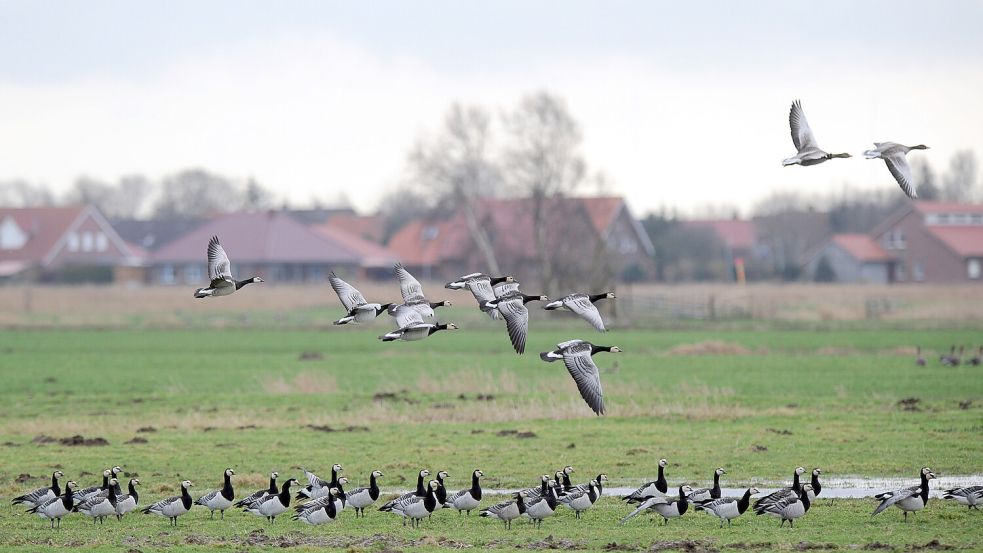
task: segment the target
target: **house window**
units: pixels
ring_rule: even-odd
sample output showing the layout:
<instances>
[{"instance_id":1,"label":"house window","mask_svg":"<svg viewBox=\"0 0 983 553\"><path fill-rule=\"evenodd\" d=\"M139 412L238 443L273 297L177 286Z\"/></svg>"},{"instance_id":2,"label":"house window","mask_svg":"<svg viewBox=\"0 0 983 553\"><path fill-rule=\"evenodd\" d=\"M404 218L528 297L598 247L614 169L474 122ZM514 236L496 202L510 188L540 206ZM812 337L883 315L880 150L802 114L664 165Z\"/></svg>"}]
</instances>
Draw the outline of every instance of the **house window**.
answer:
<instances>
[{"instance_id":1,"label":"house window","mask_svg":"<svg viewBox=\"0 0 983 553\"><path fill-rule=\"evenodd\" d=\"M967 263L967 274L970 279L976 280L980 278L981 274L981 260L977 258L969 259Z\"/></svg>"},{"instance_id":2,"label":"house window","mask_svg":"<svg viewBox=\"0 0 983 553\"><path fill-rule=\"evenodd\" d=\"M906 247L905 237L903 231L900 229L893 229L887 233L884 238L885 248L891 250L904 250Z\"/></svg>"},{"instance_id":3,"label":"house window","mask_svg":"<svg viewBox=\"0 0 983 553\"><path fill-rule=\"evenodd\" d=\"M92 252L94 245L94 240L92 232L86 231L82 233L81 241L82 245L82 250L85 252Z\"/></svg>"},{"instance_id":4,"label":"house window","mask_svg":"<svg viewBox=\"0 0 983 553\"><path fill-rule=\"evenodd\" d=\"M160 282L167 284L173 284L175 281L175 270L173 265L168 264L161 267L159 273L159 278Z\"/></svg>"},{"instance_id":5,"label":"house window","mask_svg":"<svg viewBox=\"0 0 983 553\"><path fill-rule=\"evenodd\" d=\"M108 247L108 239L104 232L98 232L95 237L95 246L97 251L102 252L107 251Z\"/></svg>"},{"instance_id":6,"label":"house window","mask_svg":"<svg viewBox=\"0 0 983 553\"><path fill-rule=\"evenodd\" d=\"M78 233L73 232L68 235L67 240L67 247L70 252L78 252L80 245L80 239Z\"/></svg>"},{"instance_id":7,"label":"house window","mask_svg":"<svg viewBox=\"0 0 983 553\"><path fill-rule=\"evenodd\" d=\"M200 265L196 264L192 264L185 267L185 281L191 283L198 282L204 280L203 276L203 272Z\"/></svg>"},{"instance_id":8,"label":"house window","mask_svg":"<svg viewBox=\"0 0 983 553\"><path fill-rule=\"evenodd\" d=\"M912 277L913 281L918 282L923 282L925 277L924 272L924 266L920 263L914 263L912 269Z\"/></svg>"},{"instance_id":9,"label":"house window","mask_svg":"<svg viewBox=\"0 0 983 553\"><path fill-rule=\"evenodd\" d=\"M969 220L968 214L953 214L952 219L952 224L957 225L964 225L968 224Z\"/></svg>"},{"instance_id":10,"label":"house window","mask_svg":"<svg viewBox=\"0 0 983 553\"><path fill-rule=\"evenodd\" d=\"M904 282L907 277L905 267L903 263L897 263L895 266L895 280L898 282Z\"/></svg>"},{"instance_id":11,"label":"house window","mask_svg":"<svg viewBox=\"0 0 983 553\"><path fill-rule=\"evenodd\" d=\"M974 225L979 225L983 224L983 214L977 214L979 213L975 214L971 214L971 224Z\"/></svg>"},{"instance_id":12,"label":"house window","mask_svg":"<svg viewBox=\"0 0 983 553\"><path fill-rule=\"evenodd\" d=\"M936 220L937 224L941 225L945 225L949 224L950 219L950 215L948 214L938 214L936 218Z\"/></svg>"}]
</instances>

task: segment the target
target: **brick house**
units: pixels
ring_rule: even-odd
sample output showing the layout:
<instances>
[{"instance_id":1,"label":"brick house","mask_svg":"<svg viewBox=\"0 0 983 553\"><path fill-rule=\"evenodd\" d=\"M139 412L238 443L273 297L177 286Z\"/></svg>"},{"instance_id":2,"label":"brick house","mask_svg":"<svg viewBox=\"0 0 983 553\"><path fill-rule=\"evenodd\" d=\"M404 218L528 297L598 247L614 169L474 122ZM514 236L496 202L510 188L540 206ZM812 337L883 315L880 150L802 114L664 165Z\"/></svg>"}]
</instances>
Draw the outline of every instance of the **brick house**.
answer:
<instances>
[{"instance_id":1,"label":"brick house","mask_svg":"<svg viewBox=\"0 0 983 553\"><path fill-rule=\"evenodd\" d=\"M871 237L865 234L835 234L809 256L804 267L804 278L808 280L848 283L861 283L884 284L892 282L896 258Z\"/></svg>"}]
</instances>

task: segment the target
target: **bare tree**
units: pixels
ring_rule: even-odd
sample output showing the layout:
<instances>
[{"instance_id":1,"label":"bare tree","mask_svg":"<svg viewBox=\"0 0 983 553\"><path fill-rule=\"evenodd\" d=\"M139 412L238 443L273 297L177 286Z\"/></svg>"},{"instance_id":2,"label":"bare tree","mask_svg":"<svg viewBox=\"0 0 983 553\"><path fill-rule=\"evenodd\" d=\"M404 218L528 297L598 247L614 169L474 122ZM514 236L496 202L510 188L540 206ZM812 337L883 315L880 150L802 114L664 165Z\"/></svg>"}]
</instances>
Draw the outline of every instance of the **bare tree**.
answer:
<instances>
[{"instance_id":1,"label":"bare tree","mask_svg":"<svg viewBox=\"0 0 983 553\"><path fill-rule=\"evenodd\" d=\"M115 185L85 176L77 178L72 187L65 195L64 202L71 204L90 204L96 206L102 213L111 218L126 219L138 218L152 188L149 181L141 175L123 176Z\"/></svg>"},{"instance_id":2,"label":"bare tree","mask_svg":"<svg viewBox=\"0 0 983 553\"><path fill-rule=\"evenodd\" d=\"M55 202L53 193L45 185L36 185L24 180L16 179L17 180L0 181L0 206L16 208L53 206Z\"/></svg>"},{"instance_id":3,"label":"bare tree","mask_svg":"<svg viewBox=\"0 0 983 553\"><path fill-rule=\"evenodd\" d=\"M210 173L202 169L190 169L165 178L162 183L161 194L154 207L154 214L159 217L186 218L200 217L212 212L232 212L240 209L245 202L243 192L229 180L224 177Z\"/></svg>"},{"instance_id":4,"label":"bare tree","mask_svg":"<svg viewBox=\"0 0 983 553\"><path fill-rule=\"evenodd\" d=\"M976 184L978 169L975 154L970 150L962 150L955 153L951 159L949 169L945 176L943 183L944 198L951 201L971 201L976 193Z\"/></svg>"},{"instance_id":5,"label":"bare tree","mask_svg":"<svg viewBox=\"0 0 983 553\"><path fill-rule=\"evenodd\" d=\"M536 247L541 265L543 284L546 293L551 292L555 281L553 262L548 239L547 209L553 199L573 192L583 182L586 172L586 164L580 151L582 139L579 127L568 110L563 100L546 92L540 92L524 98L513 112L505 116L505 126L509 133L509 145L503 155L510 185L516 195L529 198Z\"/></svg>"},{"instance_id":6,"label":"bare tree","mask_svg":"<svg viewBox=\"0 0 983 553\"><path fill-rule=\"evenodd\" d=\"M921 158L916 158L911 161L911 167L915 182L917 193L919 198L925 200L938 200L940 196L940 190L934 170L928 162Z\"/></svg>"},{"instance_id":7,"label":"bare tree","mask_svg":"<svg viewBox=\"0 0 983 553\"><path fill-rule=\"evenodd\" d=\"M478 219L476 204L480 198L492 196L501 182L501 173L491 160L489 153L491 138L490 117L484 109L476 106L465 106L455 103L447 114L442 131L434 140L419 140L409 158L409 167L412 181L422 187L433 191L437 201L462 210L472 239L483 256L489 273L500 274L498 262L490 238Z\"/></svg>"},{"instance_id":8,"label":"bare tree","mask_svg":"<svg viewBox=\"0 0 983 553\"><path fill-rule=\"evenodd\" d=\"M260 211L267 210L273 207L274 203L274 194L267 188L262 185L253 178L249 178L246 183L244 193L243 204L243 208L250 211Z\"/></svg>"}]
</instances>

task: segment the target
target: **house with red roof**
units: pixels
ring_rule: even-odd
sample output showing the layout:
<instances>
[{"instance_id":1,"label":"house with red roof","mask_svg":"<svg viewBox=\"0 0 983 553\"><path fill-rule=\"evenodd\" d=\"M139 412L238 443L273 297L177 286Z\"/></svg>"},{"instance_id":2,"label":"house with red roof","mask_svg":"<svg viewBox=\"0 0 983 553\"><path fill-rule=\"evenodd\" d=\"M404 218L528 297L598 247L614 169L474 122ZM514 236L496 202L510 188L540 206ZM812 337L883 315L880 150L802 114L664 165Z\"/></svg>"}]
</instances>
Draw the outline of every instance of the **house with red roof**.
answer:
<instances>
[{"instance_id":1,"label":"house with red roof","mask_svg":"<svg viewBox=\"0 0 983 553\"><path fill-rule=\"evenodd\" d=\"M862 233L833 234L829 240L810 255L805 265L805 273L810 280L857 283L887 284L893 280L893 266L897 259L870 236Z\"/></svg>"},{"instance_id":2,"label":"house with red roof","mask_svg":"<svg viewBox=\"0 0 983 553\"><path fill-rule=\"evenodd\" d=\"M286 211L225 214L205 223L150 253L148 259L148 280L153 283L195 286L207 283L206 247L211 236L218 236L231 261L233 276L238 279L259 276L269 282L324 282L332 270L348 278L389 275L397 258L384 247L339 229L322 225L305 225Z\"/></svg>"},{"instance_id":3,"label":"house with red roof","mask_svg":"<svg viewBox=\"0 0 983 553\"><path fill-rule=\"evenodd\" d=\"M92 206L72 206L68 207L0 208L0 278L65 282L110 282L116 267L140 265L138 253L120 237L99 210Z\"/></svg>"}]
</instances>

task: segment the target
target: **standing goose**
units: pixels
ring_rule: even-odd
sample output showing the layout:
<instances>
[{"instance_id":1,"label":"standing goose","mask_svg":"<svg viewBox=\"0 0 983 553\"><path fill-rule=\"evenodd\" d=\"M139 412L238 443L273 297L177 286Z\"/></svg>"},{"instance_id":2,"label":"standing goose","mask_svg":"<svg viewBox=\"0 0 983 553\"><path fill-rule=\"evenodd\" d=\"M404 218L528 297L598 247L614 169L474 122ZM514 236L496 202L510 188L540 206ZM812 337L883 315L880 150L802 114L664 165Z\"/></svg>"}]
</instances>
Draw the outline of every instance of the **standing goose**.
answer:
<instances>
[{"instance_id":1,"label":"standing goose","mask_svg":"<svg viewBox=\"0 0 983 553\"><path fill-rule=\"evenodd\" d=\"M722 498L709 500L701 502L695 505L695 510L701 510L719 518L721 529L725 520L730 527L733 519L747 511L750 504L750 497L755 494L759 493L758 488L752 487L747 489L741 498Z\"/></svg>"},{"instance_id":2,"label":"standing goose","mask_svg":"<svg viewBox=\"0 0 983 553\"><path fill-rule=\"evenodd\" d=\"M956 346L952 345L948 354L944 354L940 355L939 360L942 365L947 366L952 366L956 358L955 355Z\"/></svg>"},{"instance_id":3,"label":"standing goose","mask_svg":"<svg viewBox=\"0 0 983 553\"><path fill-rule=\"evenodd\" d=\"M385 342L400 340L405 341L416 341L424 339L439 331L446 330L455 330L459 328L453 323L441 324L434 324L417 322L387 333L378 338Z\"/></svg>"},{"instance_id":4,"label":"standing goose","mask_svg":"<svg viewBox=\"0 0 983 553\"><path fill-rule=\"evenodd\" d=\"M265 281L257 276L241 281L237 281L232 278L230 261L217 236L213 236L208 243L207 254L208 276L210 280L209 288L198 288L193 297L198 298L216 297L229 295L251 283L261 283Z\"/></svg>"},{"instance_id":5,"label":"standing goose","mask_svg":"<svg viewBox=\"0 0 983 553\"><path fill-rule=\"evenodd\" d=\"M335 508L338 513L342 512L347 504L347 496L343 486L347 484L349 481L347 477L341 476L343 477L338 478L337 486L335 488L337 492L334 497Z\"/></svg>"},{"instance_id":6,"label":"standing goose","mask_svg":"<svg viewBox=\"0 0 983 553\"><path fill-rule=\"evenodd\" d=\"M603 400L603 395L598 368L593 361L592 356L599 352L606 352L617 353L622 351L618 346L596 346L589 342L581 340L571 340L557 344L557 349L539 354L543 361L551 362L562 359L570 375L574 379L582 397L585 401L597 415L603 415L605 411Z\"/></svg>"},{"instance_id":7,"label":"standing goose","mask_svg":"<svg viewBox=\"0 0 983 553\"><path fill-rule=\"evenodd\" d=\"M475 469L472 474L472 483L470 488L462 490L446 498L446 500L443 505L444 508L453 508L458 510L460 514L466 511L468 517L471 511L477 508L482 498L482 492L479 480L484 474L481 470Z\"/></svg>"},{"instance_id":8,"label":"standing goose","mask_svg":"<svg viewBox=\"0 0 983 553\"><path fill-rule=\"evenodd\" d=\"M360 516L364 517L364 509L374 503L380 497L380 490L378 486L377 479L385 476L380 470L374 470L370 475L370 483L368 487L360 487L352 490L347 493L348 503L354 508L356 517Z\"/></svg>"},{"instance_id":9,"label":"standing goose","mask_svg":"<svg viewBox=\"0 0 983 553\"><path fill-rule=\"evenodd\" d=\"M430 470L424 469L418 472L418 478L417 487L415 491L403 494L389 501L379 508L379 511L386 512L394 512L403 516L403 525L406 526L406 519L404 514L396 508L402 503L411 500L414 498L421 498L427 496L427 491L424 487L424 478L430 475Z\"/></svg>"},{"instance_id":10,"label":"standing goose","mask_svg":"<svg viewBox=\"0 0 983 553\"><path fill-rule=\"evenodd\" d=\"M317 499L317 498L327 496L328 492L331 487L338 487L339 473L344 470L341 464L335 463L331 469L331 478L330 482L326 482L315 474L301 467L309 483L309 485L299 490L295 499L302 500L306 498Z\"/></svg>"},{"instance_id":11,"label":"standing goose","mask_svg":"<svg viewBox=\"0 0 983 553\"><path fill-rule=\"evenodd\" d=\"M521 491L525 491L525 496L529 501L540 498L548 492L548 487L547 483L549 480L549 475L545 474L541 476L541 485L533 488L528 488Z\"/></svg>"},{"instance_id":12,"label":"standing goose","mask_svg":"<svg viewBox=\"0 0 983 553\"><path fill-rule=\"evenodd\" d=\"M894 504L904 512L904 522L907 522L907 513L921 511L927 505L929 497L929 481L937 476L927 467L923 467L920 472L921 481L919 485L879 494L874 497L882 502L874 511L871 516L877 515Z\"/></svg>"},{"instance_id":13,"label":"standing goose","mask_svg":"<svg viewBox=\"0 0 983 553\"><path fill-rule=\"evenodd\" d=\"M678 498L670 498L661 494L656 496L650 497L641 502L635 510L621 520L622 524L648 508L661 515L664 520L664 525L668 524L669 519L681 517L688 510L689 502L686 497L693 491L689 485L679 486L678 493Z\"/></svg>"},{"instance_id":14,"label":"standing goose","mask_svg":"<svg viewBox=\"0 0 983 553\"><path fill-rule=\"evenodd\" d=\"M581 518L581 513L593 506L600 494L597 481L592 481L588 483L588 487L587 491L579 490L572 491L560 499L560 502L575 511L577 520Z\"/></svg>"},{"instance_id":15,"label":"standing goose","mask_svg":"<svg viewBox=\"0 0 983 553\"><path fill-rule=\"evenodd\" d=\"M796 165L809 166L819 164L833 158L848 158L852 156L848 153L830 154L819 148L805 116L800 101L796 99L791 106L789 117L792 141L797 150L797 155L782 161L783 166Z\"/></svg>"},{"instance_id":16,"label":"standing goose","mask_svg":"<svg viewBox=\"0 0 983 553\"><path fill-rule=\"evenodd\" d=\"M518 291L508 293L497 299L481 304L482 308L489 307L496 307L505 320L508 334L516 353L520 354L524 353L528 330L529 314L525 304L532 301L548 301L548 297L544 295L536 296L530 296Z\"/></svg>"},{"instance_id":17,"label":"standing goose","mask_svg":"<svg viewBox=\"0 0 983 553\"><path fill-rule=\"evenodd\" d=\"M942 497L945 499L953 500L960 504L965 505L970 509L974 509L979 510L979 505L983 504L983 486L976 485L967 487L958 487L945 490Z\"/></svg>"},{"instance_id":18,"label":"standing goose","mask_svg":"<svg viewBox=\"0 0 983 553\"><path fill-rule=\"evenodd\" d=\"M599 498L602 495L604 482L608 480L607 474L599 473L595 479L590 482L585 483L575 486L565 495L560 498L561 503L565 503L570 494L587 491L592 483L597 489L597 494Z\"/></svg>"},{"instance_id":19,"label":"standing goose","mask_svg":"<svg viewBox=\"0 0 983 553\"><path fill-rule=\"evenodd\" d=\"M526 505L525 515L529 517L536 525L537 527L541 526L542 520L555 514L558 503L555 483L551 481L547 478L545 484L547 489L539 498L530 500Z\"/></svg>"},{"instance_id":20,"label":"standing goose","mask_svg":"<svg viewBox=\"0 0 983 553\"><path fill-rule=\"evenodd\" d=\"M983 361L983 346L979 346L978 350L976 355L968 360L968 364L972 366L979 366Z\"/></svg>"},{"instance_id":21,"label":"standing goose","mask_svg":"<svg viewBox=\"0 0 983 553\"><path fill-rule=\"evenodd\" d=\"M235 473L232 468L227 468L224 472L224 480L223 487L219 490L208 493L200 497L195 504L204 506L210 510L210 519L214 519L214 511L219 510L222 518L224 521L224 511L232 506L234 501L234 490L232 485L231 478Z\"/></svg>"},{"instance_id":22,"label":"standing goose","mask_svg":"<svg viewBox=\"0 0 983 553\"><path fill-rule=\"evenodd\" d=\"M608 292L599 294L589 295L581 293L573 293L556 300L550 302L543 306L545 310L554 310L565 308L578 315L589 323L600 332L606 331L603 320L597 308L594 303L602 299L612 299L617 298L613 292Z\"/></svg>"},{"instance_id":23,"label":"standing goose","mask_svg":"<svg viewBox=\"0 0 983 553\"><path fill-rule=\"evenodd\" d=\"M917 346L916 349L916 361L915 361L917 366L926 366L926 361L922 353L921 346Z\"/></svg>"},{"instance_id":24,"label":"standing goose","mask_svg":"<svg viewBox=\"0 0 983 553\"><path fill-rule=\"evenodd\" d=\"M291 517L294 520L300 520L305 523L311 525L318 525L335 521L339 513L336 508L336 500L339 492L338 488L333 487L329 489L328 495L312 501L308 503L297 507L297 513Z\"/></svg>"},{"instance_id":25,"label":"standing goose","mask_svg":"<svg viewBox=\"0 0 983 553\"><path fill-rule=\"evenodd\" d=\"M259 490L235 503L234 507L241 508L246 507L265 496L278 493L277 480L279 472L273 471L270 476L269 487L263 490Z\"/></svg>"},{"instance_id":26,"label":"standing goose","mask_svg":"<svg viewBox=\"0 0 983 553\"><path fill-rule=\"evenodd\" d=\"M755 509L756 515L760 515L764 514L781 519L780 527L784 526L785 521L789 521L790 527L794 527L794 520L803 516L807 513L811 505L808 493L812 491L812 487L809 483L801 486L801 495L794 493L775 502L769 504L760 509L756 505Z\"/></svg>"},{"instance_id":27,"label":"standing goose","mask_svg":"<svg viewBox=\"0 0 983 553\"><path fill-rule=\"evenodd\" d=\"M70 481L66 484L64 493L40 502L26 511L29 513L37 514L39 517L49 519L51 524L51 528L56 528L56 522L59 529L61 518L73 511L74 503L72 490L78 485L75 481Z\"/></svg>"},{"instance_id":28,"label":"standing goose","mask_svg":"<svg viewBox=\"0 0 983 553\"><path fill-rule=\"evenodd\" d=\"M259 500L249 507L243 510L255 515L265 517L271 524L275 522L275 518L289 509L291 497L290 489L291 485L300 483L292 477L282 484L280 493L267 496Z\"/></svg>"},{"instance_id":29,"label":"standing goose","mask_svg":"<svg viewBox=\"0 0 983 553\"><path fill-rule=\"evenodd\" d=\"M394 267L394 272L400 284L401 295L405 305L419 312L425 321L436 321L436 317L434 312L434 308L444 306L449 306L452 304L446 301L434 302L429 302L423 293L422 286L419 281L400 264L398 262Z\"/></svg>"},{"instance_id":30,"label":"standing goose","mask_svg":"<svg viewBox=\"0 0 983 553\"><path fill-rule=\"evenodd\" d=\"M117 520L121 520L123 516L132 511L138 506L139 499L139 495L135 486L140 485L140 481L136 478L131 478L128 484L128 494L117 495L116 512Z\"/></svg>"},{"instance_id":31,"label":"standing goose","mask_svg":"<svg viewBox=\"0 0 983 553\"><path fill-rule=\"evenodd\" d=\"M93 486L81 489L75 491L75 502L79 503L100 494L108 488L110 479L115 478L124 471L119 466L115 466L110 469L103 470L103 483L99 486Z\"/></svg>"},{"instance_id":32,"label":"standing goose","mask_svg":"<svg viewBox=\"0 0 983 553\"><path fill-rule=\"evenodd\" d=\"M449 478L449 475L446 471L442 470L436 474L436 479L440 485L435 491L435 495L438 500L438 507L442 508L447 498L447 492L445 483L445 479Z\"/></svg>"},{"instance_id":33,"label":"standing goose","mask_svg":"<svg viewBox=\"0 0 983 553\"><path fill-rule=\"evenodd\" d=\"M820 468L816 467L812 472L811 481L810 480L811 489L808 493L810 501L814 502L816 498L820 495L822 488L819 478L822 472Z\"/></svg>"},{"instance_id":34,"label":"standing goose","mask_svg":"<svg viewBox=\"0 0 983 553\"><path fill-rule=\"evenodd\" d=\"M761 510L771 504L793 496L798 496L801 490L800 477L805 472L805 468L800 466L795 469L793 476L793 482L790 487L782 488L756 501L754 507L755 511Z\"/></svg>"},{"instance_id":35,"label":"standing goose","mask_svg":"<svg viewBox=\"0 0 983 553\"><path fill-rule=\"evenodd\" d=\"M194 486L191 481L186 480L181 483L181 495L164 499L146 507L140 511L144 514L151 514L168 518L171 525L176 526L178 517L189 512L193 505L193 500L189 492L189 488Z\"/></svg>"},{"instance_id":36,"label":"standing goose","mask_svg":"<svg viewBox=\"0 0 983 553\"><path fill-rule=\"evenodd\" d=\"M667 459L663 458L658 461L658 475L657 480L646 483L630 494L623 497L622 499L629 503L638 503L649 497L655 496L660 494L665 495L668 489L667 481L664 475L664 470L667 465Z\"/></svg>"},{"instance_id":37,"label":"standing goose","mask_svg":"<svg viewBox=\"0 0 983 553\"><path fill-rule=\"evenodd\" d=\"M335 325L368 323L375 319L378 315L387 310L392 304L368 303L361 292L339 277L332 271L329 275L329 281L346 311L346 316L334 322Z\"/></svg>"},{"instance_id":38,"label":"standing goose","mask_svg":"<svg viewBox=\"0 0 983 553\"><path fill-rule=\"evenodd\" d=\"M51 476L51 485L49 486L36 489L28 493L16 497L11 500L12 505L21 505L32 508L60 496L62 492L58 480L64 476L63 472L59 470L54 470Z\"/></svg>"},{"instance_id":39,"label":"standing goose","mask_svg":"<svg viewBox=\"0 0 983 553\"><path fill-rule=\"evenodd\" d=\"M491 277L482 273L472 273L467 275L462 276L455 281L445 284L445 288L455 290L466 289L470 291L482 309L493 319L499 319L499 312L495 309L484 309L481 304L497 299L493 287L498 284L515 282L512 276Z\"/></svg>"},{"instance_id":40,"label":"standing goose","mask_svg":"<svg viewBox=\"0 0 983 553\"><path fill-rule=\"evenodd\" d=\"M525 489L515 494L515 499L506 501L499 503L480 512L478 516L485 517L492 517L497 518L502 521L505 529L511 529L511 521L523 515L526 509L524 499L526 495Z\"/></svg>"},{"instance_id":41,"label":"standing goose","mask_svg":"<svg viewBox=\"0 0 983 553\"><path fill-rule=\"evenodd\" d=\"M419 522L424 518L428 518L438 506L438 501L436 495L436 489L441 487L440 482L436 480L430 480L424 497L414 496L396 504L393 510L404 517L404 526L406 517L410 519L411 527L419 527Z\"/></svg>"},{"instance_id":42,"label":"standing goose","mask_svg":"<svg viewBox=\"0 0 983 553\"><path fill-rule=\"evenodd\" d=\"M912 150L927 150L928 146L921 144L910 147L892 142L875 143L875 149L864 151L865 159L883 159L888 169L906 195L912 199L918 199L910 167L905 155Z\"/></svg>"},{"instance_id":43,"label":"standing goose","mask_svg":"<svg viewBox=\"0 0 983 553\"><path fill-rule=\"evenodd\" d=\"M713 480L714 484L712 488L703 488L694 490L688 499L692 502L696 503L721 498L721 489L719 483L720 476L727 473L723 468L718 468L715 470Z\"/></svg>"},{"instance_id":44,"label":"standing goose","mask_svg":"<svg viewBox=\"0 0 983 553\"><path fill-rule=\"evenodd\" d=\"M119 481L114 478L109 481L108 487L97 495L91 497L80 503L75 505L74 510L92 518L94 525L98 521L101 525L107 516L116 515L117 496L114 490Z\"/></svg>"}]
</instances>

